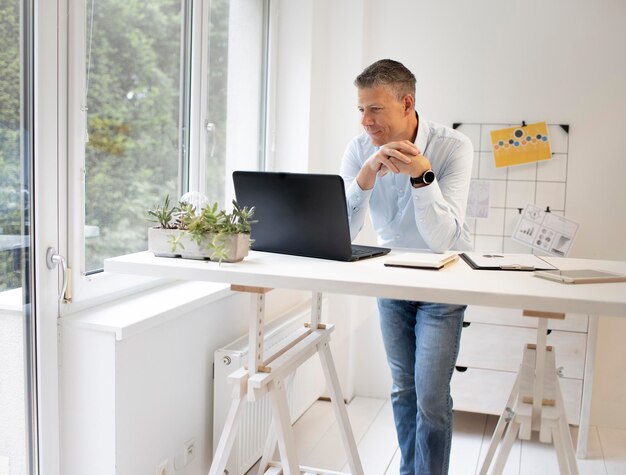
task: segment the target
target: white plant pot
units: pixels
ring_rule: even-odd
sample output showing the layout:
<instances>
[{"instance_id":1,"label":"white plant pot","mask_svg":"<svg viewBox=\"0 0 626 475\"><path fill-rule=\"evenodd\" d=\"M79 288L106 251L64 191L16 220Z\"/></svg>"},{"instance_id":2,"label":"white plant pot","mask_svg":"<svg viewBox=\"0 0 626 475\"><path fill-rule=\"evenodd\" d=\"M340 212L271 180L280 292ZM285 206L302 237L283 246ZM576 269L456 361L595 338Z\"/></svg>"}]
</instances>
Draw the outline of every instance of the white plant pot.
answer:
<instances>
[{"instance_id":1,"label":"white plant pot","mask_svg":"<svg viewBox=\"0 0 626 475\"><path fill-rule=\"evenodd\" d=\"M172 250L172 240L178 236L181 231L173 229L166 229L153 227L148 229L148 250L158 257L180 257L180 253Z\"/></svg>"},{"instance_id":2,"label":"white plant pot","mask_svg":"<svg viewBox=\"0 0 626 475\"><path fill-rule=\"evenodd\" d=\"M190 259L199 259L220 260L210 245L213 239L213 235L208 235L199 243L193 240L189 234L185 231L156 228L150 228L148 236L149 246L149 251L153 252L157 257L180 257ZM222 259L222 262L234 262L241 261L248 253L250 246L250 236L246 234L224 236L224 250L226 257ZM177 238L177 245L174 250L172 241Z\"/></svg>"}]
</instances>

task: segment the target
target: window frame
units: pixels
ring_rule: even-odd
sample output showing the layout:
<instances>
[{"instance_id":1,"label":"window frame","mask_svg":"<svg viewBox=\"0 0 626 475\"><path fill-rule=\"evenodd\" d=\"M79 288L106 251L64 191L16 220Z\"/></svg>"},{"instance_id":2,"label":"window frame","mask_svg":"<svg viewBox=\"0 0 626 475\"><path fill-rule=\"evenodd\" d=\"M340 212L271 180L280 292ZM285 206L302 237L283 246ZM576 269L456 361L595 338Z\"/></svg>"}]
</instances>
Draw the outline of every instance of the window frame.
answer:
<instances>
[{"instance_id":1,"label":"window frame","mask_svg":"<svg viewBox=\"0 0 626 475\"><path fill-rule=\"evenodd\" d=\"M97 303L109 294L125 294L158 284L158 280L132 276L116 276L103 272L89 274L85 273L85 187L85 142L87 117L86 94L86 26L87 0L68 0L67 47L67 95L66 124L67 164L66 205L63 209L67 210L65 226L60 225L61 243L67 243L64 253L71 271L68 277L69 289L66 293L70 298L64 301L61 307L61 315L65 315Z\"/></svg>"},{"instance_id":2,"label":"window frame","mask_svg":"<svg viewBox=\"0 0 626 475\"><path fill-rule=\"evenodd\" d=\"M61 46L65 41L62 32L66 30L66 19L63 13L64 3L29 1L34 19L34 155L33 175L34 182L34 221L31 230L31 245L35 249L31 255L34 267L33 310L35 331L36 399L36 422L38 426L38 436L35 443L36 458L33 473L59 475L60 448L59 443L60 423L59 406L58 319L59 313L58 296L60 280L58 270L48 270L45 257L48 247L60 248L58 226L64 209L58 200L60 187L64 184L60 172L62 147L60 131L63 127L61 119L63 88L64 72L62 67L65 57Z\"/></svg>"},{"instance_id":3,"label":"window frame","mask_svg":"<svg viewBox=\"0 0 626 475\"><path fill-rule=\"evenodd\" d=\"M67 89L61 92L60 105L66 100L67 108L60 115L68 125L66 135L59 138L65 145L67 161L64 172L68 182L60 184L61 189L67 189L66 201L60 203L61 217L60 234L61 250L67 258L68 265L72 270L70 277L70 299L61 305L61 315L67 315L118 296L127 295L163 284L165 280L131 275L113 275L107 272L85 273L85 196L84 181L85 166L86 102L85 91L86 69L86 26L87 0L68 0L67 39ZM183 13L186 21L181 49L190 48L190 54L186 55L181 73L181 83L188 84L181 95L180 144L179 176L182 192L192 189L204 192L207 111L208 95L207 80L210 15L211 1L183 0ZM269 0L257 0L262 4L264 33L269 29ZM267 87L267 57L264 57L262 91L263 98ZM261 157L266 151L264 127L259 148ZM261 122L264 126L266 111L263 103ZM262 167L263 158L255 159L256 167Z\"/></svg>"}]
</instances>

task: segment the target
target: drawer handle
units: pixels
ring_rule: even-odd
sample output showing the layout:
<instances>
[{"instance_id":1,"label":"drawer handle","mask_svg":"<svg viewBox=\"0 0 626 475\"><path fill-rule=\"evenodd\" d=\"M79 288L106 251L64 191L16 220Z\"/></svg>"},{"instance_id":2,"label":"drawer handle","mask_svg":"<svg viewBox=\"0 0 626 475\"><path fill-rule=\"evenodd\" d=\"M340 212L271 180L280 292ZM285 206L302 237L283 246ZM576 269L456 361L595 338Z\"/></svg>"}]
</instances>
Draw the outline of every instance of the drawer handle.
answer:
<instances>
[{"instance_id":1,"label":"drawer handle","mask_svg":"<svg viewBox=\"0 0 626 475\"><path fill-rule=\"evenodd\" d=\"M467 371L468 367L460 366L455 366L455 370L462 373Z\"/></svg>"},{"instance_id":2,"label":"drawer handle","mask_svg":"<svg viewBox=\"0 0 626 475\"><path fill-rule=\"evenodd\" d=\"M466 328L470 326L471 322L466 322L464 321L462 325L463 325L463 328Z\"/></svg>"}]
</instances>

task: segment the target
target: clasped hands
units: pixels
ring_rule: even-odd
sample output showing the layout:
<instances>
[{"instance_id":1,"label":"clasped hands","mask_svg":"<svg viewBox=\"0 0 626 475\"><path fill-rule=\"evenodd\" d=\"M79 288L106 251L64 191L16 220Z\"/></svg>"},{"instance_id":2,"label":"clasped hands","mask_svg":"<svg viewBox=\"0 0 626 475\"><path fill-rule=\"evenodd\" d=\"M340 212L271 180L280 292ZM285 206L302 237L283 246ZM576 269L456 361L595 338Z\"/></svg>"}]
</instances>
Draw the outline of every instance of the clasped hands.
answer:
<instances>
[{"instance_id":1,"label":"clasped hands","mask_svg":"<svg viewBox=\"0 0 626 475\"><path fill-rule=\"evenodd\" d=\"M415 144L407 140L402 141L390 142L380 147L377 152L368 158L366 164L372 172L381 177L390 172L398 174L405 174L411 176L420 176L425 171L431 168L430 162L421 152Z\"/></svg>"}]
</instances>

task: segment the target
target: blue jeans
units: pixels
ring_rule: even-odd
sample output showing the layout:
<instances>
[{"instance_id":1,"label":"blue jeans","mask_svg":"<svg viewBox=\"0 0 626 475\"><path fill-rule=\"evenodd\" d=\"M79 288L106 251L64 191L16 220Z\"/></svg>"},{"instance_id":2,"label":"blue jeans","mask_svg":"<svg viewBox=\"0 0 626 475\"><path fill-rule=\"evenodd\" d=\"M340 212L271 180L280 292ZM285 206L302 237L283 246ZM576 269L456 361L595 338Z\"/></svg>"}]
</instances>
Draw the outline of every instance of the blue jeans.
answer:
<instances>
[{"instance_id":1,"label":"blue jeans","mask_svg":"<svg viewBox=\"0 0 626 475\"><path fill-rule=\"evenodd\" d=\"M452 432L452 399L450 395L450 382L458 354L465 305L456 305L383 299L378 299L382 335L393 382L391 399L401 455L400 475L422 475L447 474L448 470Z\"/></svg>"}]
</instances>

